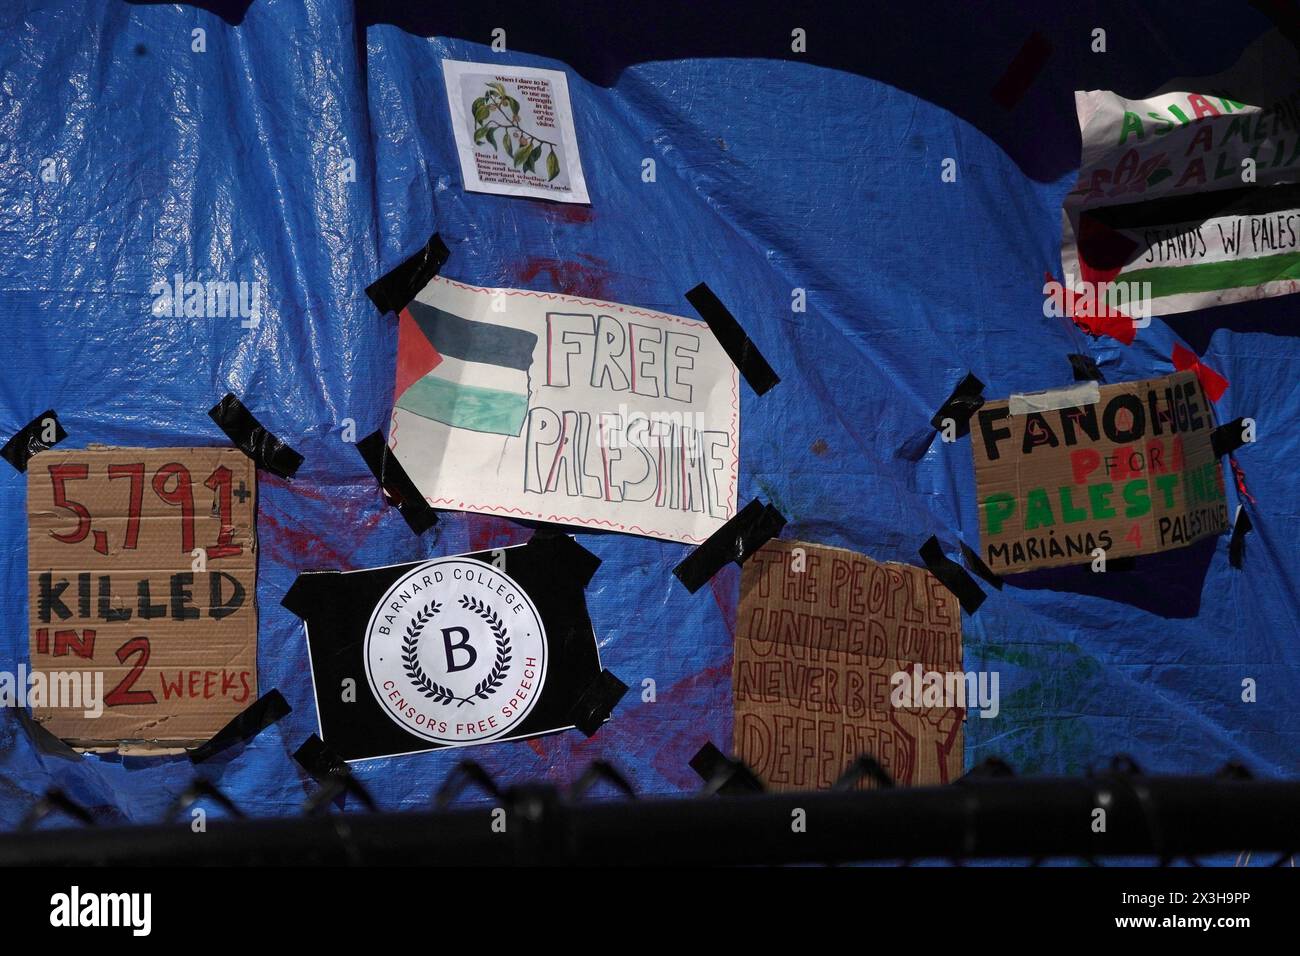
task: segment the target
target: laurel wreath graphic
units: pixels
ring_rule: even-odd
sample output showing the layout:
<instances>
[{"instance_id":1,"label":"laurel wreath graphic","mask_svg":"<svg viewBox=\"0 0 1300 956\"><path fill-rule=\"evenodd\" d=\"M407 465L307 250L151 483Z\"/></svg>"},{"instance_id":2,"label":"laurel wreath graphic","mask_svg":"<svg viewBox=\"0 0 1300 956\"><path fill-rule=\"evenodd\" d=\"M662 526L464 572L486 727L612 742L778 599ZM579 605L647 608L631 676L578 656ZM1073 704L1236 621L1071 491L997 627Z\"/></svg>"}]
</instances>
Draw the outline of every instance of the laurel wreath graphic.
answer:
<instances>
[{"instance_id":1,"label":"laurel wreath graphic","mask_svg":"<svg viewBox=\"0 0 1300 956\"><path fill-rule=\"evenodd\" d=\"M426 697L439 704L475 705L475 699L486 700L502 686L511 656L511 647L506 628L496 613L486 604L471 597L462 595L459 602L461 607L475 613L485 621L493 633L496 645L496 657L492 668L488 675L478 683L468 696L460 697L452 690L432 680L423 669L418 659L418 647L421 634L442 608L436 601L429 601L407 627L401 650L404 671L413 684Z\"/></svg>"},{"instance_id":2,"label":"laurel wreath graphic","mask_svg":"<svg viewBox=\"0 0 1300 956\"><path fill-rule=\"evenodd\" d=\"M506 628L494 610L484 603L470 596L462 595L459 600L460 606L480 616L493 632L496 644L496 658L492 669L486 677L476 685L470 696L486 700L502 686L508 665L511 659L511 645L509 641ZM471 705L473 700L467 700Z\"/></svg>"},{"instance_id":3,"label":"laurel wreath graphic","mask_svg":"<svg viewBox=\"0 0 1300 956\"><path fill-rule=\"evenodd\" d=\"M435 601L430 601L422 610L418 611L413 621L407 626L402 645L402 657L404 670L407 676L422 693L436 703L445 704L462 699L449 689L431 680L424 671L418 659L418 649L420 634L442 607Z\"/></svg>"}]
</instances>

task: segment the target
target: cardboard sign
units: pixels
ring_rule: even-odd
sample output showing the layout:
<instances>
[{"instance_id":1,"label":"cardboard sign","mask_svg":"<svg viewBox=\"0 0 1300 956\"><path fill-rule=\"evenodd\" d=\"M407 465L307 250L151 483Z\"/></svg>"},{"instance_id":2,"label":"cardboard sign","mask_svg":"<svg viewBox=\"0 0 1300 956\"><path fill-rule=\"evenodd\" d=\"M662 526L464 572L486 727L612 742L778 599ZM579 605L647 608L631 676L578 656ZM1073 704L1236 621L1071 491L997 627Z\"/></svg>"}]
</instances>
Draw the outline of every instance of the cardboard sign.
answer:
<instances>
[{"instance_id":1,"label":"cardboard sign","mask_svg":"<svg viewBox=\"0 0 1300 956\"><path fill-rule=\"evenodd\" d=\"M1003 574L1093 561L1099 548L1107 559L1166 551L1224 531L1228 524L1222 469L1212 450L1213 411L1194 372L1181 372L1162 378L1099 387L1089 403L1079 401L1079 388L1028 395L983 405L973 422L972 439L984 560L994 572Z\"/></svg>"},{"instance_id":2,"label":"cardboard sign","mask_svg":"<svg viewBox=\"0 0 1300 956\"><path fill-rule=\"evenodd\" d=\"M575 569L599 562L568 537L502 549L354 572L310 572L300 575L283 603L304 619L322 740L347 761L518 739L572 728L574 703L601 673L599 654L584 598L587 576Z\"/></svg>"},{"instance_id":3,"label":"cardboard sign","mask_svg":"<svg viewBox=\"0 0 1300 956\"><path fill-rule=\"evenodd\" d=\"M94 448L86 450L49 450L32 457L28 470L28 547L31 674L43 674L47 694L30 702L33 717L56 735L79 747L172 750L205 742L256 698L256 473L251 461L238 450L217 448ZM99 682L101 707L56 697L56 688L70 689L74 673L86 687Z\"/></svg>"},{"instance_id":4,"label":"cardboard sign","mask_svg":"<svg viewBox=\"0 0 1300 956\"><path fill-rule=\"evenodd\" d=\"M442 67L465 190L577 203L589 202L579 154L566 76L563 72L536 68L445 60Z\"/></svg>"},{"instance_id":5,"label":"cardboard sign","mask_svg":"<svg viewBox=\"0 0 1300 956\"><path fill-rule=\"evenodd\" d=\"M707 326L701 322L617 304L520 290L478 288L439 277L432 280L400 314L395 396L389 443L404 469L432 506L619 531L690 543L701 543L736 512L739 453L738 373Z\"/></svg>"},{"instance_id":6,"label":"cardboard sign","mask_svg":"<svg viewBox=\"0 0 1300 956\"><path fill-rule=\"evenodd\" d=\"M1072 290L1093 302L1090 314L1101 315L1111 308L1129 315L1171 314L1232 302L1292 293L1300 289L1300 83L1300 68L1292 43L1273 30L1251 45L1236 64L1219 75L1172 80L1144 99L1128 99L1116 92L1096 90L1074 94L1083 143L1079 182L1064 202L1063 265Z\"/></svg>"},{"instance_id":7,"label":"cardboard sign","mask_svg":"<svg viewBox=\"0 0 1300 956\"><path fill-rule=\"evenodd\" d=\"M860 754L872 755L899 784L924 785L949 782L961 775L963 762L962 706L894 706L895 675L921 670L949 674L962 669L961 612L957 599L928 571L908 565L876 562L852 551L795 541L773 540L743 565L733 668L734 750L772 790L828 789Z\"/></svg>"}]
</instances>

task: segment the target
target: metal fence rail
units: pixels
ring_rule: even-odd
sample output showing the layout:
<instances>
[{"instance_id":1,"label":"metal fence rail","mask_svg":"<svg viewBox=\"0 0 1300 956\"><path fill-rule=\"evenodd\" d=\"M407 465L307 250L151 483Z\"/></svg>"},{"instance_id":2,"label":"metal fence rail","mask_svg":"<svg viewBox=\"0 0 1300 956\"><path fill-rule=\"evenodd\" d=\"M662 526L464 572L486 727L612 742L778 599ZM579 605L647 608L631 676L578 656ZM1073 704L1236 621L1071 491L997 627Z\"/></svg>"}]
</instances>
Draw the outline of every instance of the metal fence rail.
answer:
<instances>
[{"instance_id":1,"label":"metal fence rail","mask_svg":"<svg viewBox=\"0 0 1300 956\"><path fill-rule=\"evenodd\" d=\"M897 789L869 758L837 790L778 794L745 792L743 766L728 762L696 798L639 800L616 770L599 762L568 792L544 785L500 789L475 763L461 764L446 780L430 812L329 812L343 794L352 792L363 806L372 806L359 782L346 772L328 779L296 819L212 819L201 834L185 823L110 828L88 825L36 830L34 824L53 812L86 821L60 794L50 794L30 816L27 830L0 837L0 866L28 865L359 864L481 865L488 864L760 864L839 863L879 860L1076 857L1087 860L1134 855L1170 860L1246 850L1275 854L1281 863L1300 847L1300 781L1261 781L1237 771L1213 777L1147 776L1122 760L1095 776L1072 778L1017 778L1002 764L984 765L951 786ZM238 813L212 786L201 783L179 800L176 812L206 798ZM589 793L602 780L619 791L621 799L590 800ZM490 796L486 803L454 807L471 785ZM858 789L866 777L876 783L873 789Z\"/></svg>"}]
</instances>

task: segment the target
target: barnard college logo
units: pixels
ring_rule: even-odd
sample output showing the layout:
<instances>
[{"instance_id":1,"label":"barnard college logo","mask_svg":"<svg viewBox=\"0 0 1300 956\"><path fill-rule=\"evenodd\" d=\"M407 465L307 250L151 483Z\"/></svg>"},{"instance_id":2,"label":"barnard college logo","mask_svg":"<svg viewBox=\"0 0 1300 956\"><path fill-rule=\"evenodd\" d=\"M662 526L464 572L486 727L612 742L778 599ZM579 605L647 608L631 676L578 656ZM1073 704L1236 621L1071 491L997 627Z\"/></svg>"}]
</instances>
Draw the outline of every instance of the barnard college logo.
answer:
<instances>
[{"instance_id":1,"label":"barnard college logo","mask_svg":"<svg viewBox=\"0 0 1300 956\"><path fill-rule=\"evenodd\" d=\"M547 668L545 629L531 600L513 580L493 566L466 558L442 558L420 565L395 582L376 607L367 627L364 651L367 675L371 690L390 718L411 734L445 745L469 744L507 737L526 717L542 693Z\"/></svg>"}]
</instances>

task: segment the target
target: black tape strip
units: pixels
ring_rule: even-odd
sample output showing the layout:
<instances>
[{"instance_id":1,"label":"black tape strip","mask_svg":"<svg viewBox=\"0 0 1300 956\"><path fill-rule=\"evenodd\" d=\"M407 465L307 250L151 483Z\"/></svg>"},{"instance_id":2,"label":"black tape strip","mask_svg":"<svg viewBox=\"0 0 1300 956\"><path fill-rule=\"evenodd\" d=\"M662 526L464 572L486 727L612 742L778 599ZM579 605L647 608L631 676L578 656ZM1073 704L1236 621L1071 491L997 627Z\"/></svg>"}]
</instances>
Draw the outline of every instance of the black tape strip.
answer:
<instances>
[{"instance_id":1,"label":"black tape strip","mask_svg":"<svg viewBox=\"0 0 1300 956\"><path fill-rule=\"evenodd\" d=\"M727 563L743 564L753 552L779 533L786 523L784 516L770 504L765 505L755 498L675 567L672 573L694 594Z\"/></svg>"},{"instance_id":2,"label":"black tape strip","mask_svg":"<svg viewBox=\"0 0 1300 956\"><path fill-rule=\"evenodd\" d=\"M966 570L945 555L936 536L931 536L920 549L919 553L928 568L958 599L964 611L969 615L974 614L986 599L986 595L969 575Z\"/></svg>"},{"instance_id":3,"label":"black tape strip","mask_svg":"<svg viewBox=\"0 0 1300 956\"><path fill-rule=\"evenodd\" d=\"M304 806L303 811L306 815L314 814L345 794L352 794L371 812L377 811L378 807L369 792L352 773L346 762L316 735L312 734L294 754L294 759L322 785L322 789L313 794Z\"/></svg>"},{"instance_id":4,"label":"black tape strip","mask_svg":"<svg viewBox=\"0 0 1300 956\"><path fill-rule=\"evenodd\" d=\"M319 782L324 782L332 778L351 776L351 772L345 761L316 734L312 734L293 755L295 760Z\"/></svg>"},{"instance_id":5,"label":"black tape strip","mask_svg":"<svg viewBox=\"0 0 1300 956\"><path fill-rule=\"evenodd\" d=\"M19 722L27 732L33 744L41 753L62 759L78 761L82 760L82 754L55 735L30 716L24 707L15 708Z\"/></svg>"},{"instance_id":6,"label":"black tape strip","mask_svg":"<svg viewBox=\"0 0 1300 956\"><path fill-rule=\"evenodd\" d=\"M1079 382L1088 381L1093 381L1104 383L1104 377L1094 359L1089 356L1082 354L1072 353L1067 356L1073 371L1074 380Z\"/></svg>"},{"instance_id":7,"label":"black tape strip","mask_svg":"<svg viewBox=\"0 0 1300 956\"><path fill-rule=\"evenodd\" d=\"M1214 429L1211 435L1213 452L1216 458L1233 453L1245 444L1243 433L1245 428L1244 419L1240 417Z\"/></svg>"},{"instance_id":8,"label":"black tape strip","mask_svg":"<svg viewBox=\"0 0 1300 956\"><path fill-rule=\"evenodd\" d=\"M704 320L726 353L756 394L761 396L780 382L779 377L767 362L732 314L705 283L701 283L684 294L686 298Z\"/></svg>"},{"instance_id":9,"label":"black tape strip","mask_svg":"<svg viewBox=\"0 0 1300 956\"><path fill-rule=\"evenodd\" d=\"M1003 579L989 568L977 553L963 542L960 542L961 553L966 567L975 572L978 576L998 590L1003 590Z\"/></svg>"},{"instance_id":10,"label":"black tape strip","mask_svg":"<svg viewBox=\"0 0 1300 956\"><path fill-rule=\"evenodd\" d=\"M583 588L587 587L602 562L600 558L593 554L566 533L545 528L539 528L525 544L526 548L551 557L557 565L568 569Z\"/></svg>"},{"instance_id":11,"label":"black tape strip","mask_svg":"<svg viewBox=\"0 0 1300 956\"><path fill-rule=\"evenodd\" d=\"M628 691L629 687L606 668L588 684L573 706L569 718L576 728L583 732L587 737L592 737L611 714L613 709Z\"/></svg>"},{"instance_id":12,"label":"black tape strip","mask_svg":"<svg viewBox=\"0 0 1300 956\"><path fill-rule=\"evenodd\" d=\"M251 739L267 727L273 724L291 712L291 708L279 690L273 689L260 697L205 743L188 752L192 763L200 763L240 743Z\"/></svg>"},{"instance_id":13,"label":"black tape strip","mask_svg":"<svg viewBox=\"0 0 1300 956\"><path fill-rule=\"evenodd\" d=\"M309 610L320 608L319 597L324 586L324 578L338 575L340 571L328 570L326 571L310 571L300 573L282 599L280 604L301 619L306 620Z\"/></svg>"},{"instance_id":14,"label":"black tape strip","mask_svg":"<svg viewBox=\"0 0 1300 956\"><path fill-rule=\"evenodd\" d=\"M765 789L760 779L744 763L727 757L710 742L706 742L703 746L689 762L689 766L708 784L724 778L720 786L716 787L716 792L726 795L761 793Z\"/></svg>"},{"instance_id":15,"label":"black tape strip","mask_svg":"<svg viewBox=\"0 0 1300 956\"><path fill-rule=\"evenodd\" d=\"M378 482L389 505L397 508L413 532L418 535L435 525L438 520L436 513L413 483L389 448L381 431L377 430L357 443L357 448L372 473Z\"/></svg>"},{"instance_id":16,"label":"black tape strip","mask_svg":"<svg viewBox=\"0 0 1300 956\"><path fill-rule=\"evenodd\" d=\"M969 434L969 420L985 403L981 393L985 385L972 373L968 373L964 379L958 384L930 421L933 428L941 431L945 419L951 418L956 425L956 438Z\"/></svg>"},{"instance_id":17,"label":"black tape strip","mask_svg":"<svg viewBox=\"0 0 1300 956\"><path fill-rule=\"evenodd\" d=\"M0 450L0 455L21 473L26 471L28 460L36 454L46 450L65 439L67 434L53 409L49 409L36 417L8 440ZM54 425L54 442L44 442L43 435L47 428L47 423L52 420Z\"/></svg>"},{"instance_id":18,"label":"black tape strip","mask_svg":"<svg viewBox=\"0 0 1300 956\"><path fill-rule=\"evenodd\" d=\"M229 393L207 413L237 447L245 453L260 468L284 478L292 478L303 462L303 456L278 437L266 429L238 398Z\"/></svg>"},{"instance_id":19,"label":"black tape strip","mask_svg":"<svg viewBox=\"0 0 1300 956\"><path fill-rule=\"evenodd\" d=\"M1253 524L1244 506L1238 506L1229 544L1229 560L1232 567L1239 569L1243 568L1245 548L1245 535L1253 530Z\"/></svg>"},{"instance_id":20,"label":"black tape strip","mask_svg":"<svg viewBox=\"0 0 1300 956\"><path fill-rule=\"evenodd\" d=\"M449 257L450 252L438 233L434 233L424 247L414 255L366 288L366 294L381 313L400 312L431 279L436 276Z\"/></svg>"}]
</instances>

